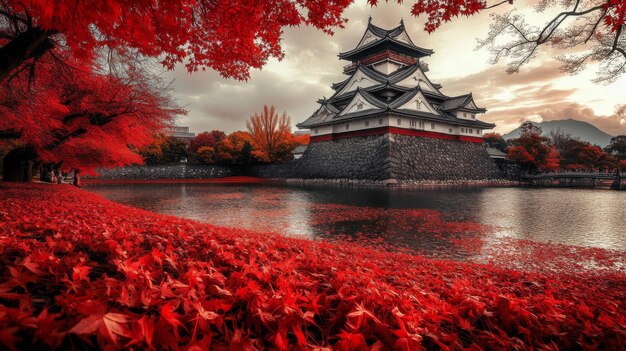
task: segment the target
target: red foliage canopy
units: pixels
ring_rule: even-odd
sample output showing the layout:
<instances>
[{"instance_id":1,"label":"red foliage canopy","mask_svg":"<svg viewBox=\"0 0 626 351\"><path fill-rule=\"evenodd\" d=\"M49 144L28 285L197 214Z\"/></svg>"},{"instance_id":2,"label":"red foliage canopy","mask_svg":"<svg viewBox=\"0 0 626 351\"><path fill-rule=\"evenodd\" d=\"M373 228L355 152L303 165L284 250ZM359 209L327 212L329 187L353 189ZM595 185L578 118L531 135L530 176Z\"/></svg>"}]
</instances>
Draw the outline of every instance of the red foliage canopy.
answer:
<instances>
[{"instance_id":1,"label":"red foliage canopy","mask_svg":"<svg viewBox=\"0 0 626 351\"><path fill-rule=\"evenodd\" d=\"M284 27L306 24L328 31L333 27L343 25L342 12L353 0L300 0L296 1L284 0L275 1L219 0L212 1L180 0L159 1L155 0L126 1L118 0L54 1L40 0L7 0L7 10L13 16L31 24L33 29L47 30L42 34L51 37L61 35L64 43L74 55L82 59L91 60L94 56L94 50L104 47L125 51L131 48L144 56L163 57L163 64L170 69L183 61L190 72L207 66L227 77L248 78L250 68L259 68L271 57L282 57L280 39Z\"/></svg>"},{"instance_id":2,"label":"red foliage canopy","mask_svg":"<svg viewBox=\"0 0 626 351\"><path fill-rule=\"evenodd\" d=\"M197 153L199 148L203 147L207 147L216 148L220 142L226 138L226 134L222 131L218 130L214 130L210 132L202 132L197 135L189 142L188 149L191 153Z\"/></svg>"},{"instance_id":3,"label":"red foliage canopy","mask_svg":"<svg viewBox=\"0 0 626 351\"><path fill-rule=\"evenodd\" d=\"M37 79L31 82L27 73L20 74L7 86L0 87L0 131L13 131L19 138L20 145L34 149L43 162L63 163L65 168L79 168L88 171L97 165L110 167L143 162L134 150L149 143L156 131L160 130L170 122L175 114L183 112L170 100L168 92L161 89L150 77L138 71L129 71L122 77L92 73L81 69L64 69L53 63L42 63L37 66Z\"/></svg>"}]
</instances>

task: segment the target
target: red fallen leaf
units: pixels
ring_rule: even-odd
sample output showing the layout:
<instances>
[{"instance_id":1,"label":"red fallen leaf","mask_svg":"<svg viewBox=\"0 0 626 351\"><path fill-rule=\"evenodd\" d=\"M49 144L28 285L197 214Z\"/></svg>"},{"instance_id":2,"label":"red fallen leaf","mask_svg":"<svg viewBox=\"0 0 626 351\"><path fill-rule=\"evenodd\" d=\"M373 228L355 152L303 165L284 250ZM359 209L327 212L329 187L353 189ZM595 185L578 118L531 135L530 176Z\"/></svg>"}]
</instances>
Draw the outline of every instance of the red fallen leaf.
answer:
<instances>
[{"instance_id":1,"label":"red fallen leaf","mask_svg":"<svg viewBox=\"0 0 626 351\"><path fill-rule=\"evenodd\" d=\"M23 262L23 266L27 268L28 270L37 275L41 275L42 271L37 268L39 268L39 264L34 262L32 262L32 255L28 255L30 256L25 257Z\"/></svg>"},{"instance_id":2,"label":"red fallen leaf","mask_svg":"<svg viewBox=\"0 0 626 351\"><path fill-rule=\"evenodd\" d=\"M117 313L106 313L102 318L101 330L103 334L111 340L114 344L119 345L123 345L122 340L129 339L133 339L133 333L130 327L130 323L132 323L133 319L125 314Z\"/></svg>"},{"instance_id":3,"label":"red fallen leaf","mask_svg":"<svg viewBox=\"0 0 626 351\"><path fill-rule=\"evenodd\" d=\"M103 314L97 314L95 315L91 315L85 318L80 321L73 327L68 332L81 335L88 334L93 334L99 329L103 322Z\"/></svg>"},{"instance_id":4,"label":"red fallen leaf","mask_svg":"<svg viewBox=\"0 0 626 351\"><path fill-rule=\"evenodd\" d=\"M15 327L12 328L0 329L0 346L4 345L5 348L6 346L9 350L14 351L18 351L18 349L13 345L17 345L18 338L16 334L19 330L19 328Z\"/></svg>"},{"instance_id":5,"label":"red fallen leaf","mask_svg":"<svg viewBox=\"0 0 626 351\"><path fill-rule=\"evenodd\" d=\"M337 344L337 349L341 351L367 351L368 349L367 344L364 337L362 333L350 333L344 330L342 330L338 335L340 340Z\"/></svg>"},{"instance_id":6,"label":"red fallen leaf","mask_svg":"<svg viewBox=\"0 0 626 351\"><path fill-rule=\"evenodd\" d=\"M184 325L180 320L181 315L174 311L176 307L172 303L168 303L161 308L160 313L163 318L174 328L174 332L177 338L179 338L178 327L183 327L181 328L186 329Z\"/></svg>"},{"instance_id":7,"label":"red fallen leaf","mask_svg":"<svg viewBox=\"0 0 626 351\"><path fill-rule=\"evenodd\" d=\"M274 345L280 350L287 350L289 346L289 342L287 338L279 331L279 332L274 335L271 339Z\"/></svg>"},{"instance_id":8,"label":"red fallen leaf","mask_svg":"<svg viewBox=\"0 0 626 351\"><path fill-rule=\"evenodd\" d=\"M212 285L209 287L209 291L214 294L221 296L232 296L232 294L231 292L216 285Z\"/></svg>"},{"instance_id":9,"label":"red fallen leaf","mask_svg":"<svg viewBox=\"0 0 626 351\"><path fill-rule=\"evenodd\" d=\"M155 323L154 319L144 315L143 317L138 320L138 324L140 328L140 334L139 332L140 340L143 339L149 347L153 348L152 341L154 336L155 328Z\"/></svg>"},{"instance_id":10,"label":"red fallen leaf","mask_svg":"<svg viewBox=\"0 0 626 351\"><path fill-rule=\"evenodd\" d=\"M373 321L378 325L383 323L372 313L368 310L361 304L357 304L355 311L348 313L346 317L348 318L347 324L352 330L356 330L360 329L363 324L369 319Z\"/></svg>"},{"instance_id":11,"label":"red fallen leaf","mask_svg":"<svg viewBox=\"0 0 626 351\"><path fill-rule=\"evenodd\" d=\"M83 280L84 281L89 282L90 280L88 276L92 269L91 267L82 265L79 265L72 268L72 279L75 281Z\"/></svg>"},{"instance_id":12,"label":"red fallen leaf","mask_svg":"<svg viewBox=\"0 0 626 351\"><path fill-rule=\"evenodd\" d=\"M271 323L275 322L276 320L272 314L268 312L264 311L260 309L257 309L257 312L254 314L259 317L263 323L263 324L268 325Z\"/></svg>"}]
</instances>

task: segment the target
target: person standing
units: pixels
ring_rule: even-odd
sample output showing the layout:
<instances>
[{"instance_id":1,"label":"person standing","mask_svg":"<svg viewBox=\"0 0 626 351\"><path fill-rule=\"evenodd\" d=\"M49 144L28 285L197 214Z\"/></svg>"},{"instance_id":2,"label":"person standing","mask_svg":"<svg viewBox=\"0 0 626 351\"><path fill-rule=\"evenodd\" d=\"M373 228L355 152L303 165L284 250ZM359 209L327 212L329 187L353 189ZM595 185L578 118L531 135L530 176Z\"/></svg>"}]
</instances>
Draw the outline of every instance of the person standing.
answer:
<instances>
[{"instance_id":1,"label":"person standing","mask_svg":"<svg viewBox=\"0 0 626 351\"><path fill-rule=\"evenodd\" d=\"M57 183L58 184L62 184L63 182L63 174L60 169L57 169L55 173L56 173Z\"/></svg>"},{"instance_id":2,"label":"person standing","mask_svg":"<svg viewBox=\"0 0 626 351\"><path fill-rule=\"evenodd\" d=\"M82 184L81 185L80 174L80 170L76 169L74 172L74 174L73 185L79 188L81 188Z\"/></svg>"}]
</instances>

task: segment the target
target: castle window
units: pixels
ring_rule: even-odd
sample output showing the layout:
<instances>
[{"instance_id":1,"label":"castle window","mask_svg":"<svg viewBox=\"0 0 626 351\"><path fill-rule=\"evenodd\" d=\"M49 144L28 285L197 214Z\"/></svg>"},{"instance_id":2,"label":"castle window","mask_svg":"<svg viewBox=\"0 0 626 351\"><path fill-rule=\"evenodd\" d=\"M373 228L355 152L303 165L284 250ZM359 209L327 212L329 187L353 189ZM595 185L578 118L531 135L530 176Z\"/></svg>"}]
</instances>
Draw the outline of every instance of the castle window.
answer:
<instances>
[{"instance_id":1,"label":"castle window","mask_svg":"<svg viewBox=\"0 0 626 351\"><path fill-rule=\"evenodd\" d=\"M319 133L319 129L317 128L315 128L314 133L317 134Z\"/></svg>"},{"instance_id":2,"label":"castle window","mask_svg":"<svg viewBox=\"0 0 626 351\"><path fill-rule=\"evenodd\" d=\"M453 133L453 129L451 127L449 130L449 133Z\"/></svg>"},{"instance_id":3,"label":"castle window","mask_svg":"<svg viewBox=\"0 0 626 351\"><path fill-rule=\"evenodd\" d=\"M379 119L379 125L382 125L383 123L383 119L381 119L383 118Z\"/></svg>"},{"instance_id":4,"label":"castle window","mask_svg":"<svg viewBox=\"0 0 626 351\"><path fill-rule=\"evenodd\" d=\"M481 130L477 130L477 134L481 135L480 134L483 132Z\"/></svg>"},{"instance_id":5,"label":"castle window","mask_svg":"<svg viewBox=\"0 0 626 351\"><path fill-rule=\"evenodd\" d=\"M367 128L369 125L369 121L365 121L365 123L364 123Z\"/></svg>"},{"instance_id":6,"label":"castle window","mask_svg":"<svg viewBox=\"0 0 626 351\"><path fill-rule=\"evenodd\" d=\"M401 119L397 119L397 125L401 125Z\"/></svg>"},{"instance_id":7,"label":"castle window","mask_svg":"<svg viewBox=\"0 0 626 351\"><path fill-rule=\"evenodd\" d=\"M350 129L349 128L349 124L346 124L346 130Z\"/></svg>"},{"instance_id":8,"label":"castle window","mask_svg":"<svg viewBox=\"0 0 626 351\"><path fill-rule=\"evenodd\" d=\"M416 124L416 120L411 119L410 121L410 125L411 127L415 127L417 123Z\"/></svg>"},{"instance_id":9,"label":"castle window","mask_svg":"<svg viewBox=\"0 0 626 351\"><path fill-rule=\"evenodd\" d=\"M465 128L461 128L460 131L461 129L461 133L465 133Z\"/></svg>"},{"instance_id":10,"label":"castle window","mask_svg":"<svg viewBox=\"0 0 626 351\"><path fill-rule=\"evenodd\" d=\"M435 123L431 123L431 129L434 130L435 128Z\"/></svg>"},{"instance_id":11,"label":"castle window","mask_svg":"<svg viewBox=\"0 0 626 351\"><path fill-rule=\"evenodd\" d=\"M475 114L471 114L471 118L474 119L476 118L476 115Z\"/></svg>"},{"instance_id":12,"label":"castle window","mask_svg":"<svg viewBox=\"0 0 626 351\"><path fill-rule=\"evenodd\" d=\"M424 129L425 127L425 123L420 121L419 124L419 128Z\"/></svg>"},{"instance_id":13,"label":"castle window","mask_svg":"<svg viewBox=\"0 0 626 351\"><path fill-rule=\"evenodd\" d=\"M466 117L467 117L466 113L464 111L463 116Z\"/></svg>"},{"instance_id":14,"label":"castle window","mask_svg":"<svg viewBox=\"0 0 626 351\"><path fill-rule=\"evenodd\" d=\"M357 105L357 110L362 110L363 108L363 104L362 102L358 102Z\"/></svg>"}]
</instances>

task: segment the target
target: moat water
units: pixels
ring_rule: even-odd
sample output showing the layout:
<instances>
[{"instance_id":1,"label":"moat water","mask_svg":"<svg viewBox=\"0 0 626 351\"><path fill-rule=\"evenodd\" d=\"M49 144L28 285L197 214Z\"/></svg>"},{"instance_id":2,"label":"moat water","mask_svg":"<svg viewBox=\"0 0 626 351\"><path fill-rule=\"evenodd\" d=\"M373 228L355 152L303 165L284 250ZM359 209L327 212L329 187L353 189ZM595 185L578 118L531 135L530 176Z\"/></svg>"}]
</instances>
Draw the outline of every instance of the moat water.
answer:
<instances>
[{"instance_id":1,"label":"moat water","mask_svg":"<svg viewBox=\"0 0 626 351\"><path fill-rule=\"evenodd\" d=\"M356 235L379 239L389 244L406 246L434 256L460 257L469 255L467 248L456 241L459 237L453 230L458 223L468 226L472 236L484 244L508 238L521 242L554 243L626 251L626 192L605 190L513 188L471 188L427 189L334 187L255 184L204 184L179 183L175 184L88 185L87 189L119 203L159 213L192 219L220 226L245 228L258 231L272 231L287 235L298 235L313 239ZM471 229L474 223L492 230Z\"/></svg>"}]
</instances>

